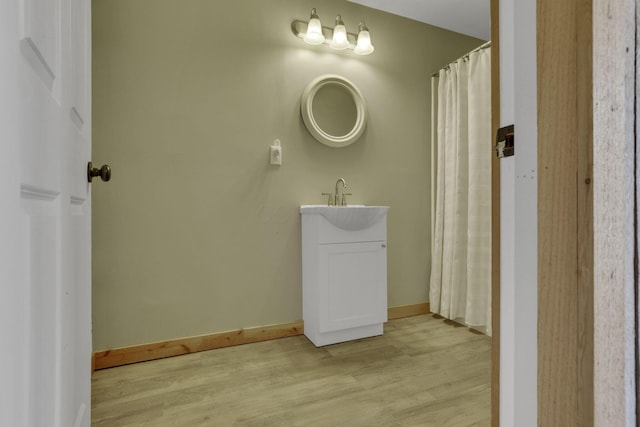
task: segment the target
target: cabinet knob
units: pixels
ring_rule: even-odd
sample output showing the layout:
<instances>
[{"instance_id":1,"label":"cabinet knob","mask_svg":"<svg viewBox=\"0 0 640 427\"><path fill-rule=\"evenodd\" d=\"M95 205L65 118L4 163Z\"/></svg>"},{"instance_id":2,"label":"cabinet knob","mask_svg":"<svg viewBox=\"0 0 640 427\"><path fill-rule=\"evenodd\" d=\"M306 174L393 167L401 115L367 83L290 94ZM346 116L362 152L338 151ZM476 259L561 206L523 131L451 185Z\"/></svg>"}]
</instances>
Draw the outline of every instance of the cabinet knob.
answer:
<instances>
[{"instance_id":1,"label":"cabinet knob","mask_svg":"<svg viewBox=\"0 0 640 427\"><path fill-rule=\"evenodd\" d=\"M386 248L386 244L382 243L384 244L381 244L382 249L383 248Z\"/></svg>"}]
</instances>

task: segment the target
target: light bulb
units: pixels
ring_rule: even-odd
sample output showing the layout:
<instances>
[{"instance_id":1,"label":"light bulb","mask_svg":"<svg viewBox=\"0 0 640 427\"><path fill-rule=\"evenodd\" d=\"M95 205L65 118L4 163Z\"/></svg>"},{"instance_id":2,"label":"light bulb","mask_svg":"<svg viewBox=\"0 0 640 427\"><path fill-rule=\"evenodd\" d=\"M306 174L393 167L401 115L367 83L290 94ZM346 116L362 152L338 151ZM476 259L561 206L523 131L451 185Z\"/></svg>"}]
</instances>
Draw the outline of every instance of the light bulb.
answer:
<instances>
[{"instance_id":1,"label":"light bulb","mask_svg":"<svg viewBox=\"0 0 640 427\"><path fill-rule=\"evenodd\" d=\"M360 55L367 55L372 53L375 49L371 43L370 34L368 29L362 21L359 25L359 32L357 37L357 41L356 45L354 49L354 53Z\"/></svg>"},{"instance_id":2,"label":"light bulb","mask_svg":"<svg viewBox=\"0 0 640 427\"><path fill-rule=\"evenodd\" d=\"M325 39L322 30L322 26L319 18L316 13L316 9L314 7L311 12L310 21L309 20L307 31L303 39L307 43L313 45L319 45L323 43Z\"/></svg>"},{"instance_id":3,"label":"light bulb","mask_svg":"<svg viewBox=\"0 0 640 427\"><path fill-rule=\"evenodd\" d=\"M329 44L331 48L338 50L342 50L346 49L349 45L349 40L348 42L346 27L345 27L340 15L336 15L336 25L333 31L333 36L331 41Z\"/></svg>"}]
</instances>

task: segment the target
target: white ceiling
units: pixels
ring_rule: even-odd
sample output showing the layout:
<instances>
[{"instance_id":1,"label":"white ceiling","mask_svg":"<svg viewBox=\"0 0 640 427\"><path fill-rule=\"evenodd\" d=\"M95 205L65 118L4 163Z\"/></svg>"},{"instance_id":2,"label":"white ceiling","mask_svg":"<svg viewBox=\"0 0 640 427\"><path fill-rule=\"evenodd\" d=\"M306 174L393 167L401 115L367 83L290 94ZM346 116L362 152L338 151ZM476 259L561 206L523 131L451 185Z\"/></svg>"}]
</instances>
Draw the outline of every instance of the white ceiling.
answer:
<instances>
[{"instance_id":1,"label":"white ceiling","mask_svg":"<svg viewBox=\"0 0 640 427\"><path fill-rule=\"evenodd\" d=\"M391 13L464 34L485 40L490 40L490 0L347 0L352 2Z\"/></svg>"}]
</instances>

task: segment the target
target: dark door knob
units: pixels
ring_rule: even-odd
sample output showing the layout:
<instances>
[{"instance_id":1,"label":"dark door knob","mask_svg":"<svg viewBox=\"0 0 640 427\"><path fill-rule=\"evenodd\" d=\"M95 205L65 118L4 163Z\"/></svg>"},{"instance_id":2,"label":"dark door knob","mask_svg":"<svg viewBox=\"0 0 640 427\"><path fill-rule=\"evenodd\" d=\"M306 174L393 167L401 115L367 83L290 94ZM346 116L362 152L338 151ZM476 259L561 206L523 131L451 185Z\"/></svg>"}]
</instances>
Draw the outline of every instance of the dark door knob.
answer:
<instances>
[{"instance_id":1,"label":"dark door knob","mask_svg":"<svg viewBox=\"0 0 640 427\"><path fill-rule=\"evenodd\" d=\"M110 180L111 174L111 170L109 165L104 165L100 168L94 168L91 161L89 162L87 168L87 174L88 182L92 182L93 177L99 176L105 182Z\"/></svg>"}]
</instances>

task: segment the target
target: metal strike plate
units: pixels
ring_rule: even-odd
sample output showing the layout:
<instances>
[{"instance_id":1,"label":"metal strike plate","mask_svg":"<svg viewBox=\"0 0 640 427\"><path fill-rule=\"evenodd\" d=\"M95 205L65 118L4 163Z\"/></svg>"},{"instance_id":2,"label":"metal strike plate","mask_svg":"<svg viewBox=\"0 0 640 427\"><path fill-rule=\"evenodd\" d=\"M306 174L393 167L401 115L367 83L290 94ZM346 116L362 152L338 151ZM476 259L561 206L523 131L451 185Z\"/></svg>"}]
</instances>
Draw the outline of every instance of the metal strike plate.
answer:
<instances>
[{"instance_id":1,"label":"metal strike plate","mask_svg":"<svg viewBox=\"0 0 640 427\"><path fill-rule=\"evenodd\" d=\"M514 154L514 125L511 125L498 129L496 137L496 144L495 148L497 157L501 158L515 155Z\"/></svg>"}]
</instances>

